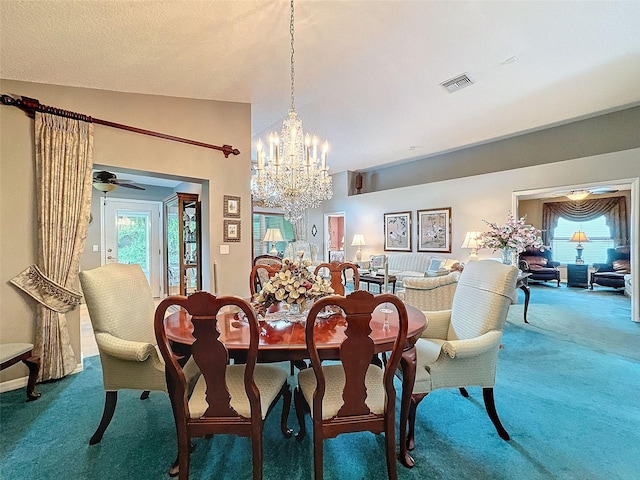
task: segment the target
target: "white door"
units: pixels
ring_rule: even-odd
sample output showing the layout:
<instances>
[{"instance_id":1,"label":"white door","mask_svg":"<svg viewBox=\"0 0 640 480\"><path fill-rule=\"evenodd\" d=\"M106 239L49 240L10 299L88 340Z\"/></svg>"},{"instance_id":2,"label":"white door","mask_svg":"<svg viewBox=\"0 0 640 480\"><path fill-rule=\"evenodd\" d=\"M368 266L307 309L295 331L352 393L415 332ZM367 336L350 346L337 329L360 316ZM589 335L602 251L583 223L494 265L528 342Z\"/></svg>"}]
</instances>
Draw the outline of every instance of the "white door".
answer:
<instances>
[{"instance_id":1,"label":"white door","mask_svg":"<svg viewBox=\"0 0 640 480\"><path fill-rule=\"evenodd\" d=\"M140 264L150 284L154 297L161 297L163 284L162 244L161 202L104 198L102 207L103 229L103 256L102 263Z\"/></svg>"}]
</instances>

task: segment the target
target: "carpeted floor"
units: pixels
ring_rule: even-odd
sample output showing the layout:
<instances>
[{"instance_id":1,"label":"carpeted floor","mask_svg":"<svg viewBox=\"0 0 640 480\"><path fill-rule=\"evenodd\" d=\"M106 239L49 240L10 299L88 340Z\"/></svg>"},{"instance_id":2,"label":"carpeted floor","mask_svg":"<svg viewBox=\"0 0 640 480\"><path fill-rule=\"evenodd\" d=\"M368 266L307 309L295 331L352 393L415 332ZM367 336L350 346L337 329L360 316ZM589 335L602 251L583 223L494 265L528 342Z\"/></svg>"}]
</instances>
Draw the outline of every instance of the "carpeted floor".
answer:
<instances>
[{"instance_id":1,"label":"carpeted floor","mask_svg":"<svg viewBox=\"0 0 640 480\"><path fill-rule=\"evenodd\" d=\"M435 392L422 402L418 410L414 469L398 466L399 479L637 479L640 471L640 381L640 325L630 322L630 300L612 291L591 291L538 285L532 287L528 326L522 322L522 293L519 304L511 306L500 355L495 393L498 412L513 440L504 443L497 435L485 412L480 389L470 389L471 397L467 400L453 390ZM175 455L175 439L169 400L164 394L153 393L148 401L139 401L137 392L121 392L116 414L101 444L89 447L88 441L100 418L104 400L98 356L88 358L81 373L56 382L39 385L42 396L38 401L26 403L24 389L0 394L0 479L163 479ZM383 437L366 433L341 436L325 442L325 479L386 479ZM192 479L246 479L251 477L250 447L248 439L219 435L210 440L198 440L192 459ZM264 479L309 479L313 476L311 436L300 443L282 438L278 429L279 412L274 410L265 427ZM295 414L291 413L289 424L295 426Z\"/></svg>"}]
</instances>

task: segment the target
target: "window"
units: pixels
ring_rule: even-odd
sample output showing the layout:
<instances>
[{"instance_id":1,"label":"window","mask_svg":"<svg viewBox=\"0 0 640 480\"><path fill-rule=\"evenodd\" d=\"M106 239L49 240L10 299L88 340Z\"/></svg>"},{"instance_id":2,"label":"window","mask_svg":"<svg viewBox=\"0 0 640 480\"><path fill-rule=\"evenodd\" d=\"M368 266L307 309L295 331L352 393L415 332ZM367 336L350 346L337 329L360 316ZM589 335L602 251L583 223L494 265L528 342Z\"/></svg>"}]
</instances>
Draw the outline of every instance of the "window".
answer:
<instances>
[{"instance_id":1,"label":"window","mask_svg":"<svg viewBox=\"0 0 640 480\"><path fill-rule=\"evenodd\" d=\"M554 231L552 244L553 260L563 263L574 263L577 255L576 249L577 243L568 241L574 232L581 231L585 233L590 242L582 242L583 250L582 257L585 264L602 263L606 262L607 256L606 249L614 247L614 242L611 238L610 229L606 224L604 215L592 220L576 222L559 217L557 226Z\"/></svg>"},{"instance_id":2,"label":"window","mask_svg":"<svg viewBox=\"0 0 640 480\"><path fill-rule=\"evenodd\" d=\"M285 220L283 215L262 213L253 213L253 249L254 257L263 254L269 253L272 245L268 242L264 242L263 239L268 228L277 228L281 231L284 241L280 242L276 242L275 246L279 254L283 254L287 244L294 239L294 231L293 226L289 221Z\"/></svg>"}]
</instances>

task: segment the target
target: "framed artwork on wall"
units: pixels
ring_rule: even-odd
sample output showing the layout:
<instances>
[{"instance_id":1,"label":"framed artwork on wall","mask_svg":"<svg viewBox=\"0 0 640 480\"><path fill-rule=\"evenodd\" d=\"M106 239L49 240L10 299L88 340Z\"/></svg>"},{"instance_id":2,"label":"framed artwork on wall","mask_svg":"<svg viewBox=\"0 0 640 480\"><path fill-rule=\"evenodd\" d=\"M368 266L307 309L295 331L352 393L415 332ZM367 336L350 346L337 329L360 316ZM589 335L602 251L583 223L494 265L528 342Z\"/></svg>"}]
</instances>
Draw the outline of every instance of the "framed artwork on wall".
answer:
<instances>
[{"instance_id":1,"label":"framed artwork on wall","mask_svg":"<svg viewBox=\"0 0 640 480\"><path fill-rule=\"evenodd\" d=\"M422 252L440 252L451 253L451 208L432 209L417 210L418 220L418 244L417 251Z\"/></svg>"},{"instance_id":2,"label":"framed artwork on wall","mask_svg":"<svg viewBox=\"0 0 640 480\"><path fill-rule=\"evenodd\" d=\"M239 220L224 220L224 227L223 242L241 242L241 224Z\"/></svg>"},{"instance_id":3,"label":"framed artwork on wall","mask_svg":"<svg viewBox=\"0 0 640 480\"><path fill-rule=\"evenodd\" d=\"M240 208L241 198L237 196L224 195L224 199L223 208L224 217L235 218L240 218Z\"/></svg>"},{"instance_id":4,"label":"framed artwork on wall","mask_svg":"<svg viewBox=\"0 0 640 480\"><path fill-rule=\"evenodd\" d=\"M411 242L411 212L397 212L393 213L384 213L384 251L412 251Z\"/></svg>"}]
</instances>

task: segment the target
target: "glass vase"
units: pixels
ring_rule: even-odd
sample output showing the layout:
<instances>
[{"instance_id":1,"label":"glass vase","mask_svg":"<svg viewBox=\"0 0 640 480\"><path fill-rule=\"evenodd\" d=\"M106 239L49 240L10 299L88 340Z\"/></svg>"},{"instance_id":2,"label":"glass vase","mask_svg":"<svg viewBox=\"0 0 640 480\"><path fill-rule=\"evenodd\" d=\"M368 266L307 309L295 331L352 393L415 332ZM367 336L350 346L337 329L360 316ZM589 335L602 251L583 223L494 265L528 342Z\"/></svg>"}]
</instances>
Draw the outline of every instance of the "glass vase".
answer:
<instances>
[{"instance_id":1,"label":"glass vase","mask_svg":"<svg viewBox=\"0 0 640 480\"><path fill-rule=\"evenodd\" d=\"M513 263L513 256L514 250L509 248L506 248L501 250L502 258L502 263L506 265L512 265Z\"/></svg>"}]
</instances>

